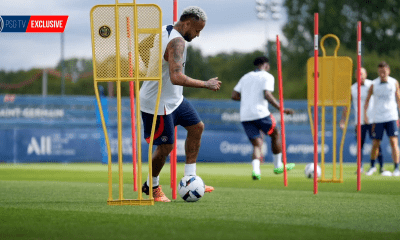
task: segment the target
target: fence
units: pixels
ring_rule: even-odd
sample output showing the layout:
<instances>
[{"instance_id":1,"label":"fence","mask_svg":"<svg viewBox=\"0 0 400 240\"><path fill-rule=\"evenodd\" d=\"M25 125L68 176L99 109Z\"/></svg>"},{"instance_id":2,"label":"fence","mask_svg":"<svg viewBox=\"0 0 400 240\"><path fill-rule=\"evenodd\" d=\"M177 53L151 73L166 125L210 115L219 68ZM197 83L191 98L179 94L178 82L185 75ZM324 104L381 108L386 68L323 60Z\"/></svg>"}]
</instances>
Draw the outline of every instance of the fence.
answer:
<instances>
[{"instance_id":1,"label":"fence","mask_svg":"<svg viewBox=\"0 0 400 240\"><path fill-rule=\"evenodd\" d=\"M102 130L97 126L95 97L49 97L0 95L0 161L5 162L25 163L40 162L98 162L102 160L101 146ZM239 109L240 103L227 100L199 100L189 99L198 112L205 125L200 152L198 158L198 162L251 162L252 147L245 134L239 120ZM285 107L294 109L297 114L285 117L287 156L289 162L311 162L313 158L313 141L307 111L307 101L285 101ZM123 150L124 160L131 161L132 152L129 98L122 99L123 121ZM117 161L116 99L107 99L108 119L108 124L113 160ZM356 140L354 130L354 118L352 113L350 121L343 154L345 162L355 162L356 151ZM325 147L326 161L331 161L332 137L331 112L327 111L327 119ZM184 144L186 136L186 129L179 127L177 145L178 161L185 161ZM390 146L386 137L382 141L384 160L391 162ZM265 137L264 150L265 159L268 163L272 161L269 138ZM369 160L369 154L371 147L371 141L367 140L363 153L364 161ZM143 152L147 153L148 147L143 138L141 141ZM278 112L273 111L276 121L280 121ZM341 139L341 131L338 126L338 139ZM147 154L143 154L143 161L147 161Z\"/></svg>"}]
</instances>

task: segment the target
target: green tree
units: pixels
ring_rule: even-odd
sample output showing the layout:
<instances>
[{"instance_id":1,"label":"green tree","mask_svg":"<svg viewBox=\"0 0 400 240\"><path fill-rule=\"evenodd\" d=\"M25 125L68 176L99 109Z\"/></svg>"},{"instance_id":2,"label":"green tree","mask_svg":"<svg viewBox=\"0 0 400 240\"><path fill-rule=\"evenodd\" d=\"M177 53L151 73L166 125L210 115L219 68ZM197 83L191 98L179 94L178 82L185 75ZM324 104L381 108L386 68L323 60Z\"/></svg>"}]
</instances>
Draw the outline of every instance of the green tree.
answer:
<instances>
[{"instance_id":1,"label":"green tree","mask_svg":"<svg viewBox=\"0 0 400 240\"><path fill-rule=\"evenodd\" d=\"M209 63L207 58L203 57L201 50L189 46L187 49L187 57L185 67L185 74L193 78L201 80L207 80L215 76L212 68L210 68ZM201 97L201 95L206 94L204 90L186 87L184 90L184 96L189 97Z\"/></svg>"},{"instance_id":2,"label":"green tree","mask_svg":"<svg viewBox=\"0 0 400 240\"><path fill-rule=\"evenodd\" d=\"M306 52L310 54L313 47L314 23L314 13L319 13L319 35L323 36L329 33L333 33L341 39L341 43L349 49L355 49L357 38L357 22L362 20L362 30L363 46L365 50L371 51L375 51L379 54L398 54L396 50L400 50L400 3L396 0L388 0L384 2L377 0L355 0L351 1L341 0L286 0L285 4L288 14L288 20L283 30L284 33L289 42L289 50L292 52L301 53Z\"/></svg>"}]
</instances>

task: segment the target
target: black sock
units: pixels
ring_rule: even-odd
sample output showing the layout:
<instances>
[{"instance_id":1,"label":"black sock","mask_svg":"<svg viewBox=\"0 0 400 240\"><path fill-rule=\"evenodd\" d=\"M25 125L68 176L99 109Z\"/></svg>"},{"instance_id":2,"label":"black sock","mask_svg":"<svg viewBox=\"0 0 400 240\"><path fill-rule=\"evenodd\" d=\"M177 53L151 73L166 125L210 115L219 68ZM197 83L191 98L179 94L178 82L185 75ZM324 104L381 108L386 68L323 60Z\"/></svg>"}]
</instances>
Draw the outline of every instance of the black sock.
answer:
<instances>
[{"instance_id":1,"label":"black sock","mask_svg":"<svg viewBox=\"0 0 400 240\"><path fill-rule=\"evenodd\" d=\"M372 160L371 158L371 168L375 167L375 160Z\"/></svg>"},{"instance_id":2,"label":"black sock","mask_svg":"<svg viewBox=\"0 0 400 240\"><path fill-rule=\"evenodd\" d=\"M383 157L381 153L381 152L380 150L378 157L378 161L380 165L381 170L383 167Z\"/></svg>"},{"instance_id":3,"label":"black sock","mask_svg":"<svg viewBox=\"0 0 400 240\"><path fill-rule=\"evenodd\" d=\"M399 169L399 163L394 163L394 169L397 170Z\"/></svg>"},{"instance_id":4,"label":"black sock","mask_svg":"<svg viewBox=\"0 0 400 240\"><path fill-rule=\"evenodd\" d=\"M147 181L143 184L147 187L149 187L148 183L147 182ZM158 188L158 184L157 186L153 186L153 190L154 189Z\"/></svg>"}]
</instances>

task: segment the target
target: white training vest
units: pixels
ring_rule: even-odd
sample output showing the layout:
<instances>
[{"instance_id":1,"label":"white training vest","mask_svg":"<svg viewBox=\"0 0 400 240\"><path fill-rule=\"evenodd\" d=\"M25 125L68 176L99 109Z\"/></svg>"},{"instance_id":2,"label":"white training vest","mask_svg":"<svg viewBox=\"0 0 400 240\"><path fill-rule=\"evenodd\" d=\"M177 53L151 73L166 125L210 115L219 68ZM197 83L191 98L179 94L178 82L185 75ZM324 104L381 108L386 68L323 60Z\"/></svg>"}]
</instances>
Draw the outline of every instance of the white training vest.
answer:
<instances>
[{"instance_id":1,"label":"white training vest","mask_svg":"<svg viewBox=\"0 0 400 240\"><path fill-rule=\"evenodd\" d=\"M235 91L241 94L240 107L240 122L251 121L264 118L270 115L270 112L268 108L268 102L265 98L264 91L265 90L272 92L274 91L274 77L269 73L265 71L253 71L246 74L239 80L238 84L234 87L234 91Z\"/></svg>"},{"instance_id":2,"label":"white training vest","mask_svg":"<svg viewBox=\"0 0 400 240\"><path fill-rule=\"evenodd\" d=\"M169 64L166 60L165 62L164 55L168 44L172 39L183 36L180 33L174 29L172 25L163 26L162 31L162 89L159 107L157 115L166 115L170 114L182 103L183 99L183 87L178 85L173 85L170 79L169 68ZM155 109L157 97L158 89L158 82L152 81L145 81L142 86L140 90L140 110L146 113L153 114L155 113ZM187 48L185 43L185 48L183 56L184 60L183 67L183 74L186 61L186 56Z\"/></svg>"},{"instance_id":3,"label":"white training vest","mask_svg":"<svg viewBox=\"0 0 400 240\"><path fill-rule=\"evenodd\" d=\"M372 80L365 79L364 84L365 85L361 85L361 125L365 125L364 118L364 109L365 101L367 97L369 89L372 84ZM351 87L351 94L352 98L353 106L355 110L355 123L357 126L357 117L358 111L357 107L358 107L357 103L358 93L358 84L356 81ZM374 123L373 119L372 108L374 103L374 99L373 94L370 99L368 108L367 113L369 124Z\"/></svg>"},{"instance_id":4,"label":"white training vest","mask_svg":"<svg viewBox=\"0 0 400 240\"><path fill-rule=\"evenodd\" d=\"M373 91L374 101L372 113L373 115L374 123L380 123L398 120L398 108L395 95L396 91L396 84L397 80L389 76L387 82L381 82L381 79L379 77L373 81Z\"/></svg>"}]
</instances>

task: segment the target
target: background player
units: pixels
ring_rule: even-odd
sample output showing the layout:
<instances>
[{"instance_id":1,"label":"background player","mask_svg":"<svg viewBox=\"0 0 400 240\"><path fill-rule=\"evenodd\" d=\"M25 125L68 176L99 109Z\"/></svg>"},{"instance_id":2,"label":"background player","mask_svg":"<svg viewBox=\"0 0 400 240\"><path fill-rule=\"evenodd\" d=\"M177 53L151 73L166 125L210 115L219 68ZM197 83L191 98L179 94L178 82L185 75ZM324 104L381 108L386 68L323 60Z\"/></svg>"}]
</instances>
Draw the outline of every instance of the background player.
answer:
<instances>
[{"instance_id":1,"label":"background player","mask_svg":"<svg viewBox=\"0 0 400 240\"><path fill-rule=\"evenodd\" d=\"M282 154L282 148L280 134L274 118L268 109L268 102L273 106L279 110L280 108L279 104L272 94L274 90L274 78L268 71L270 67L268 58L264 57L257 57L253 63L257 68L253 71L248 73L243 76L235 87L232 93L232 99L236 101L240 101L240 120L249 139L253 146L252 164L253 168L252 177L255 180L261 180L260 162L263 140L261 136L261 131L270 136L273 155L274 173L278 174L283 172ZM294 162L290 164L287 164L287 170L292 170L295 166ZM293 110L285 108L284 113L289 114L293 114Z\"/></svg>"},{"instance_id":2,"label":"background player","mask_svg":"<svg viewBox=\"0 0 400 240\"><path fill-rule=\"evenodd\" d=\"M372 126L372 130L373 144L371 152L371 167L366 174L371 176L375 171L376 173L375 160L378 154L380 144L383 136L383 132L386 131L387 136L389 137L392 153L392 157L394 164L394 169L393 176L400 176L399 165L398 127L397 125L398 117L398 109L400 106L400 99L399 84L397 80L389 76L390 74L390 66L385 62L381 62L378 66L378 71L379 77L373 81L368 93L364 108L364 113L365 123L369 123L367 112L370 102L371 97L374 96L374 102L372 110L374 122Z\"/></svg>"},{"instance_id":3,"label":"background player","mask_svg":"<svg viewBox=\"0 0 400 240\"><path fill-rule=\"evenodd\" d=\"M364 105L369 89L372 84L371 80L367 79L367 72L365 68L361 68L360 72L361 88L361 110L362 108L361 115L361 153L362 153L367 132L370 138L372 138L371 127L373 122L372 113L373 97L371 97L369 106L367 112L368 117L369 121L369 125L364 122ZM355 112L355 124L356 126L355 131L357 135L357 117L358 111L357 106L358 86L357 82L351 86L351 97L353 105ZM344 108L340 122L340 128L344 130L345 124L345 120L347 112L347 107ZM384 171L383 166L383 159L382 154L381 147L379 147L379 151L378 160L380 164L380 170L381 174ZM361 172L363 172L362 154L361 155Z\"/></svg>"}]
</instances>

